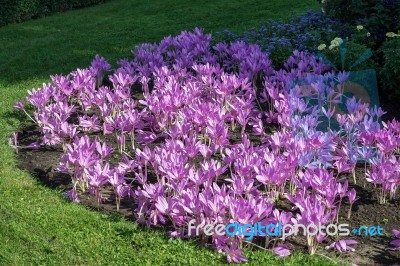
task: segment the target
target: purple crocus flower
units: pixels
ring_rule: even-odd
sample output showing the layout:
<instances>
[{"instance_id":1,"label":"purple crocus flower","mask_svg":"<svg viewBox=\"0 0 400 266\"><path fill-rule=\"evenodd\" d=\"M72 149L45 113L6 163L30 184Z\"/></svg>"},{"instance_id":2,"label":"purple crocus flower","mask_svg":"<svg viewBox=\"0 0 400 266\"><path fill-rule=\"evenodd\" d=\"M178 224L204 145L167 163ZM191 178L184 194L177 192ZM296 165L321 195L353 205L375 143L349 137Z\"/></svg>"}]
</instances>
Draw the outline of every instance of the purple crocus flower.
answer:
<instances>
[{"instance_id":1,"label":"purple crocus flower","mask_svg":"<svg viewBox=\"0 0 400 266\"><path fill-rule=\"evenodd\" d=\"M397 238L397 239L390 242L390 245L395 246L389 249L395 251L397 250L400 250L400 231L395 229L393 229L392 232L393 236Z\"/></svg>"},{"instance_id":2,"label":"purple crocus flower","mask_svg":"<svg viewBox=\"0 0 400 266\"><path fill-rule=\"evenodd\" d=\"M11 136L8 141L9 145L13 148L15 149L16 153L18 153L18 132L13 132Z\"/></svg>"},{"instance_id":3,"label":"purple crocus flower","mask_svg":"<svg viewBox=\"0 0 400 266\"><path fill-rule=\"evenodd\" d=\"M342 252L349 251L354 252L355 250L352 246L358 243L357 241L349 239L350 240L344 240L344 239L334 242L325 248L328 249L334 249L340 252Z\"/></svg>"},{"instance_id":4,"label":"purple crocus flower","mask_svg":"<svg viewBox=\"0 0 400 266\"><path fill-rule=\"evenodd\" d=\"M75 186L74 188L69 191L65 193L65 196L72 201L78 203L80 203L80 200Z\"/></svg>"},{"instance_id":5,"label":"purple crocus flower","mask_svg":"<svg viewBox=\"0 0 400 266\"><path fill-rule=\"evenodd\" d=\"M24 103L22 99L21 99L13 106L15 109L24 110L24 107L25 109Z\"/></svg>"},{"instance_id":6,"label":"purple crocus flower","mask_svg":"<svg viewBox=\"0 0 400 266\"><path fill-rule=\"evenodd\" d=\"M352 189L351 190L347 192L347 194L349 201L350 205L348 213L348 219L350 219L352 206L356 200L356 192L354 188Z\"/></svg>"},{"instance_id":7,"label":"purple crocus flower","mask_svg":"<svg viewBox=\"0 0 400 266\"><path fill-rule=\"evenodd\" d=\"M226 252L228 262L238 263L242 262L246 262L247 260L243 255L243 250L238 248L236 243L234 242L229 248L225 248L225 254Z\"/></svg>"},{"instance_id":8,"label":"purple crocus flower","mask_svg":"<svg viewBox=\"0 0 400 266\"><path fill-rule=\"evenodd\" d=\"M288 245L286 244L281 244L277 246L273 249L274 254L277 256L281 257L285 257L291 255L291 253Z\"/></svg>"}]
</instances>

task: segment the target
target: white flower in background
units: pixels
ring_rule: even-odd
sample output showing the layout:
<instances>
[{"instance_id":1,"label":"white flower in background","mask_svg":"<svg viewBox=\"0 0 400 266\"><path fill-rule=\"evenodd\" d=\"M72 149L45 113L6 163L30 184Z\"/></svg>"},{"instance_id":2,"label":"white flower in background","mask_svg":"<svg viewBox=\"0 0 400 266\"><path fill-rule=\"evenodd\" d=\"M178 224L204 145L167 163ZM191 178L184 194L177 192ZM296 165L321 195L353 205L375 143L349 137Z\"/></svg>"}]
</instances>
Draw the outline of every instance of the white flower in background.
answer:
<instances>
[{"instance_id":1,"label":"white flower in background","mask_svg":"<svg viewBox=\"0 0 400 266\"><path fill-rule=\"evenodd\" d=\"M332 41L336 41L334 42L338 43L338 46L342 44L343 43L343 39L339 37L337 37Z\"/></svg>"},{"instance_id":2,"label":"white flower in background","mask_svg":"<svg viewBox=\"0 0 400 266\"><path fill-rule=\"evenodd\" d=\"M362 25L357 25L357 30L360 31L364 29Z\"/></svg>"},{"instance_id":3,"label":"white flower in background","mask_svg":"<svg viewBox=\"0 0 400 266\"><path fill-rule=\"evenodd\" d=\"M366 36L369 37L371 36L370 32L367 32Z\"/></svg>"},{"instance_id":4,"label":"white flower in background","mask_svg":"<svg viewBox=\"0 0 400 266\"><path fill-rule=\"evenodd\" d=\"M320 50L320 51L325 49L327 46L326 44L321 44L318 46L318 50Z\"/></svg>"},{"instance_id":5,"label":"white flower in background","mask_svg":"<svg viewBox=\"0 0 400 266\"><path fill-rule=\"evenodd\" d=\"M339 44L339 42L335 40L332 40L331 43L332 46L338 46Z\"/></svg>"},{"instance_id":6,"label":"white flower in background","mask_svg":"<svg viewBox=\"0 0 400 266\"><path fill-rule=\"evenodd\" d=\"M340 46L343 43L343 39L342 39L338 37L336 37L336 38L332 40L330 45L329 48L331 50L335 48Z\"/></svg>"},{"instance_id":7,"label":"white flower in background","mask_svg":"<svg viewBox=\"0 0 400 266\"><path fill-rule=\"evenodd\" d=\"M397 34L393 32L388 32L387 31L386 36L390 38L397 37L399 37L400 35L400 34Z\"/></svg>"}]
</instances>

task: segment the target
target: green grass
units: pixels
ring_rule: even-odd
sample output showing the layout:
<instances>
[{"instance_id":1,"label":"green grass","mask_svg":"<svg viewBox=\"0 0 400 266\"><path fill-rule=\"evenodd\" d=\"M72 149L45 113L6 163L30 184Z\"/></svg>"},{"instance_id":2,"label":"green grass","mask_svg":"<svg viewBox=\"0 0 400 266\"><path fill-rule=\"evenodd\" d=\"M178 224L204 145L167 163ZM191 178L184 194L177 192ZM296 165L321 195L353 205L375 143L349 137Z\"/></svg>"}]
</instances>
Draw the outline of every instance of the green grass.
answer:
<instances>
[{"instance_id":1,"label":"green grass","mask_svg":"<svg viewBox=\"0 0 400 266\"><path fill-rule=\"evenodd\" d=\"M28 174L16 168L14 151L7 144L8 136L23 123L17 112L12 110L11 105L26 94L26 90L36 87L49 80L49 75L59 73L67 73L74 69L87 66L95 54L101 54L113 63L121 58L130 56L130 50L137 44L144 42L155 42L170 34L174 35L183 30L190 30L197 26L211 33L227 28L238 31L251 27L268 18L287 19L291 12L299 13L309 8L318 8L315 0L298 1L294 0L252 1L233 0L213 1L198 1L191 3L181 0L134 1L116 0L90 8L58 14L41 19L0 28L0 167L0 265L154 265L163 264L182 265L221 264L225 262L224 256L212 250L199 247L197 243L192 241L170 240L166 237L164 232L146 229L119 217L101 214L66 201L60 191L51 190L43 186ZM252 265L329 265L329 261L321 257L298 254L283 260L277 259L270 252L254 251L246 251Z\"/></svg>"}]
</instances>

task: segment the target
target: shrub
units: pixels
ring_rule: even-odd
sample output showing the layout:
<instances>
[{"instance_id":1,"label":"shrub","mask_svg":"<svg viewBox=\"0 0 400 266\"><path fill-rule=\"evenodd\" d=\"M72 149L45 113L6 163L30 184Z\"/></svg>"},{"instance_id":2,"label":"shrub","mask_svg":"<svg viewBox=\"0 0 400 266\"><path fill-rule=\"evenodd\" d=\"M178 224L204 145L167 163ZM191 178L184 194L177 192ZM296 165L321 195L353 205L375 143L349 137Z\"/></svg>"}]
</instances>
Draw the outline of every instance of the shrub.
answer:
<instances>
[{"instance_id":1,"label":"shrub","mask_svg":"<svg viewBox=\"0 0 400 266\"><path fill-rule=\"evenodd\" d=\"M384 40L387 32L397 32L400 28L400 0L322 0L318 0L323 4L323 8L328 16L353 25L360 24L364 26L370 33L372 38L378 47Z\"/></svg>"},{"instance_id":2,"label":"shrub","mask_svg":"<svg viewBox=\"0 0 400 266\"><path fill-rule=\"evenodd\" d=\"M4 25L11 22L20 22L30 18L37 14L39 9L40 4L38 0L37 1L21 0L4 0L0 2L1 9L0 10L0 25Z\"/></svg>"},{"instance_id":3,"label":"shrub","mask_svg":"<svg viewBox=\"0 0 400 266\"><path fill-rule=\"evenodd\" d=\"M400 97L400 64L399 66L400 58L400 38L394 38L396 39L389 40L384 42L380 50L383 55L384 62L383 66L380 71L380 79L383 91L388 94L393 96Z\"/></svg>"},{"instance_id":4,"label":"shrub","mask_svg":"<svg viewBox=\"0 0 400 266\"><path fill-rule=\"evenodd\" d=\"M47 15L51 13L60 12L68 10L75 8L79 8L88 6L100 3L106 0L87 0L89 1L81 0L1 0L0 3L1 8L0 11L0 26L5 25L11 23L18 23L32 18L36 18L41 17Z\"/></svg>"}]
</instances>

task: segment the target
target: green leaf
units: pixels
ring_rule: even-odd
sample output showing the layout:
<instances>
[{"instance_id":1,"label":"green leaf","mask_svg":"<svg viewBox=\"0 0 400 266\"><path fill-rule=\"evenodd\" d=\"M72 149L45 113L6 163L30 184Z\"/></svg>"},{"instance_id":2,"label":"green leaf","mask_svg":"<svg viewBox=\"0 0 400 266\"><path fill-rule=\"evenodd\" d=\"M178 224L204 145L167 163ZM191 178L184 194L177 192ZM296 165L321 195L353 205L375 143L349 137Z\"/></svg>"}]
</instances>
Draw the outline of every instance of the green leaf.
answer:
<instances>
[{"instance_id":1,"label":"green leaf","mask_svg":"<svg viewBox=\"0 0 400 266\"><path fill-rule=\"evenodd\" d=\"M359 58L356 62L351 65L350 68L351 69L356 66L360 64L368 59L373 56L371 49L367 49Z\"/></svg>"}]
</instances>

